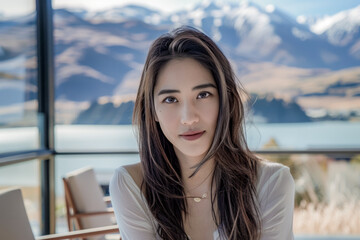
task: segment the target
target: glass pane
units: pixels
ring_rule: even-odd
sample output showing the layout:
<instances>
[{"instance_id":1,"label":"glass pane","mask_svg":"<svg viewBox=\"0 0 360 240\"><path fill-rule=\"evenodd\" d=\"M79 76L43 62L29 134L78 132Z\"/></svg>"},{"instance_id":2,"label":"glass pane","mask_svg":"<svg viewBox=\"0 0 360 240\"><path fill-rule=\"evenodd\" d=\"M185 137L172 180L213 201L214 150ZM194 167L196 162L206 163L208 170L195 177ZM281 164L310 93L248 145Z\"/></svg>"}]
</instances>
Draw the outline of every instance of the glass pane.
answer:
<instances>
[{"instance_id":1,"label":"glass pane","mask_svg":"<svg viewBox=\"0 0 360 240\"><path fill-rule=\"evenodd\" d=\"M315 149L344 149L348 148L356 149L360 149L360 142L358 139L360 132L360 122L352 122L330 121L328 122L294 123L274 123L270 124L262 123L248 123L247 128L247 138L250 148L254 150L277 150L281 149L285 150L290 149L308 150Z\"/></svg>"},{"instance_id":2,"label":"glass pane","mask_svg":"<svg viewBox=\"0 0 360 240\"><path fill-rule=\"evenodd\" d=\"M98 181L104 192L104 195L108 195L108 185L111 178L116 168L120 167L119 166L131 164L139 162L139 157L137 154L129 155L71 155L55 156L55 179L56 201L56 233L64 232L68 231L68 227L66 218L66 214L64 194L64 188L63 184L62 179L67 174L72 171L86 167L92 167L94 170Z\"/></svg>"},{"instance_id":3,"label":"glass pane","mask_svg":"<svg viewBox=\"0 0 360 240\"><path fill-rule=\"evenodd\" d=\"M360 178L360 155L347 157L324 155L264 155L263 158L289 166L295 181L295 206L293 230L298 239L316 239L315 236L330 236L325 239L349 239L344 236L351 235L358 238L360 235ZM338 236L338 238L329 238L331 236Z\"/></svg>"},{"instance_id":4,"label":"glass pane","mask_svg":"<svg viewBox=\"0 0 360 240\"><path fill-rule=\"evenodd\" d=\"M15 188L19 188L21 189L25 207L33 232L35 236L40 236L41 216L41 201L40 196L41 192L40 185L40 160L32 160L21 163L5 166L0 167L0 189Z\"/></svg>"},{"instance_id":5,"label":"glass pane","mask_svg":"<svg viewBox=\"0 0 360 240\"><path fill-rule=\"evenodd\" d=\"M76 135L80 130L69 132L67 126L76 126L84 130L86 125L99 125L99 130L105 125L120 126L131 125L131 115L135 96L146 54L151 42L161 34L181 25L188 25L201 29L216 41L233 65L235 72L251 96L248 120L250 127L248 138L252 149L263 149L274 143L278 149L291 149L360 148L360 143L356 138L360 133L360 107L359 56L356 31L359 23L353 23L350 16L356 15L358 2L335 2L328 4L313 3L311 8L301 1L295 4L284 1L276 1L276 5L269 5L263 1L256 0L249 3L238 1L179 1L175 3L167 1L153 1L150 6L148 1L98 2L92 4L76 1L54 0L55 47L56 51L56 122L59 126L57 133L57 149L77 150L77 148L86 148L90 150L102 150L107 149L92 130L83 135ZM81 146L76 144L68 145L63 140L71 136L86 141L91 141L95 144ZM129 134L125 134L124 141L120 140L114 144L116 149L127 149L126 139ZM119 138L118 131L106 133L110 139Z\"/></svg>"},{"instance_id":6,"label":"glass pane","mask_svg":"<svg viewBox=\"0 0 360 240\"><path fill-rule=\"evenodd\" d=\"M0 100L0 153L21 150L29 150L39 148L39 132L38 127L41 121L41 116L38 115L37 63L37 41L35 0L16 0L14 1L2 1L0 4Z\"/></svg>"},{"instance_id":7,"label":"glass pane","mask_svg":"<svg viewBox=\"0 0 360 240\"><path fill-rule=\"evenodd\" d=\"M58 151L101 151L109 151L128 150L137 151L138 148L135 136L131 125L57 125L55 128L55 146Z\"/></svg>"}]
</instances>

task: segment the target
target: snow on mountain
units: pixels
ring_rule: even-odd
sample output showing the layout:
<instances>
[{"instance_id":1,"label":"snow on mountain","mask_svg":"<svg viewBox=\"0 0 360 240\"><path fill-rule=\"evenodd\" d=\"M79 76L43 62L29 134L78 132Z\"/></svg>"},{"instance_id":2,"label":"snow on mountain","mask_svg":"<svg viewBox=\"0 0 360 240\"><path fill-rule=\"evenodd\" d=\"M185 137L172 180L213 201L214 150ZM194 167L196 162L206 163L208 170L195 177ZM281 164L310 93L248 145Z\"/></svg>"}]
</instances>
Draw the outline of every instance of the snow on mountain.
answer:
<instances>
[{"instance_id":1,"label":"snow on mountain","mask_svg":"<svg viewBox=\"0 0 360 240\"><path fill-rule=\"evenodd\" d=\"M127 6L114 8L108 10L87 14L86 18L93 22L122 22L132 20L140 20L146 23L155 25L160 23L164 17L162 13L158 11L147 8L142 6L134 5L125 5Z\"/></svg>"},{"instance_id":2,"label":"snow on mountain","mask_svg":"<svg viewBox=\"0 0 360 240\"><path fill-rule=\"evenodd\" d=\"M256 51L260 57L264 57L270 54L281 42L280 38L274 31L271 21L279 21L274 13L275 9L270 7L267 12L252 3L245 2L237 3L223 3L206 1L192 8L192 11L185 11L173 14L171 17L172 23L179 25L192 25L202 29L216 40L220 42L225 42L230 45L229 47L234 48L237 53L244 56L253 56L253 52Z\"/></svg>"},{"instance_id":3,"label":"snow on mountain","mask_svg":"<svg viewBox=\"0 0 360 240\"><path fill-rule=\"evenodd\" d=\"M186 25L191 25L200 28L218 42L221 47L233 58L238 59L244 59L252 61L270 61L277 63L294 66L305 67L321 67L340 68L347 64L352 64L340 50L336 49L322 38L310 31L308 26L298 23L295 19L278 9L273 4L263 8L251 2L244 2L237 3L206 1L197 5L190 11L184 11L173 13L170 17L173 26ZM344 63L341 63L340 59L344 59Z\"/></svg>"},{"instance_id":4,"label":"snow on mountain","mask_svg":"<svg viewBox=\"0 0 360 240\"><path fill-rule=\"evenodd\" d=\"M355 38L359 38L360 34L360 5L352 9L340 12L332 16L327 16L317 21L312 25L311 24L311 29L314 33L319 34L323 34L327 36L329 41L333 44L339 46L345 46L349 44L355 40Z\"/></svg>"},{"instance_id":5,"label":"snow on mountain","mask_svg":"<svg viewBox=\"0 0 360 240\"><path fill-rule=\"evenodd\" d=\"M86 14L86 12L87 11L82 12L85 13L85 14L78 14L81 12L77 9L76 9L74 14L72 11L73 10L65 9L56 9L55 11L54 9L53 21L56 29L57 28L66 27L70 25L73 26L85 25L89 25L89 23L83 18Z\"/></svg>"},{"instance_id":6,"label":"snow on mountain","mask_svg":"<svg viewBox=\"0 0 360 240\"><path fill-rule=\"evenodd\" d=\"M227 22L234 22L234 27L240 40L241 40L235 50L240 54L246 56L250 56L257 52L258 57L267 57L280 45L282 41L281 37L275 32L275 28L272 22L279 22L282 20L275 18L274 12L266 12L261 9L253 4L243 4L238 8L233 10L227 17Z\"/></svg>"},{"instance_id":7,"label":"snow on mountain","mask_svg":"<svg viewBox=\"0 0 360 240\"><path fill-rule=\"evenodd\" d=\"M65 86L71 77L59 77L70 74L69 69L87 69L80 66L87 66L104 75L102 79L109 79L99 84L104 85L103 90L111 95L111 88L115 89L124 83L125 76L137 72L144 60L148 46L156 37L172 28L182 25L190 25L200 28L218 42L220 46L233 61L269 61L290 66L310 68L331 68L336 69L356 65L341 48L329 44L325 39L310 31L308 26L299 23L294 19L271 4L264 8L253 3L245 2L237 3L225 1L205 1L188 10L184 10L167 14L141 6L129 5L95 13L87 13L79 10L73 13L64 10L60 11L56 10L55 19L56 31L58 72L57 84ZM75 74L80 81L85 81L80 72ZM93 77L87 76L86 82L95 81ZM59 19L62 24L59 28ZM66 97L71 99L70 95Z\"/></svg>"},{"instance_id":8,"label":"snow on mountain","mask_svg":"<svg viewBox=\"0 0 360 240\"><path fill-rule=\"evenodd\" d=\"M86 9L71 7L73 8L69 9L65 8L65 10L70 12L79 18L86 19L88 15L92 14L89 11L85 10Z\"/></svg>"},{"instance_id":9,"label":"snow on mountain","mask_svg":"<svg viewBox=\"0 0 360 240\"><path fill-rule=\"evenodd\" d=\"M54 19L55 30L56 76L56 98L74 101L82 101L91 99L95 99L101 96L112 96L116 90L118 86L122 85L124 81L130 72L139 71L145 59L147 50L152 40L157 36L165 32L165 30L161 30L153 25L147 24L140 20L127 20L119 23L109 22L102 22L94 23L86 18L90 15L74 13L64 9L59 10L55 10ZM81 91L81 86L86 86L86 91Z\"/></svg>"}]
</instances>

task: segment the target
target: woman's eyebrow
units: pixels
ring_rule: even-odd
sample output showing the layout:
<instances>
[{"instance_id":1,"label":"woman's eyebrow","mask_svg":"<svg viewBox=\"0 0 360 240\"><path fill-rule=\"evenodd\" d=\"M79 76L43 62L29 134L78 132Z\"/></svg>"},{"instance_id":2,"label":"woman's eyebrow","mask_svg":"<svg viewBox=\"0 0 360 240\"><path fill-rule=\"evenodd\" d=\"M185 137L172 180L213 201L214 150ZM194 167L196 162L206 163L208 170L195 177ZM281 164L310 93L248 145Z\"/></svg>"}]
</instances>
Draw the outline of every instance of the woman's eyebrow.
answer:
<instances>
[{"instance_id":1,"label":"woman's eyebrow","mask_svg":"<svg viewBox=\"0 0 360 240\"><path fill-rule=\"evenodd\" d=\"M168 89L164 89L160 91L159 90L158 96L163 94L176 93L180 93L180 91L178 90Z\"/></svg>"},{"instance_id":2,"label":"woman's eyebrow","mask_svg":"<svg viewBox=\"0 0 360 240\"><path fill-rule=\"evenodd\" d=\"M196 90L206 88L211 87L216 89L216 86L215 85L211 83L206 83L208 84L204 84L198 85L192 88L192 90ZM159 90L158 96L165 94L178 93L180 93L180 90L170 89L164 89L160 91Z\"/></svg>"},{"instance_id":3,"label":"woman's eyebrow","mask_svg":"<svg viewBox=\"0 0 360 240\"><path fill-rule=\"evenodd\" d=\"M216 89L217 88L214 84L210 83L206 83L208 84L203 84L193 87L194 88L191 90L196 90L206 88L211 87Z\"/></svg>"}]
</instances>

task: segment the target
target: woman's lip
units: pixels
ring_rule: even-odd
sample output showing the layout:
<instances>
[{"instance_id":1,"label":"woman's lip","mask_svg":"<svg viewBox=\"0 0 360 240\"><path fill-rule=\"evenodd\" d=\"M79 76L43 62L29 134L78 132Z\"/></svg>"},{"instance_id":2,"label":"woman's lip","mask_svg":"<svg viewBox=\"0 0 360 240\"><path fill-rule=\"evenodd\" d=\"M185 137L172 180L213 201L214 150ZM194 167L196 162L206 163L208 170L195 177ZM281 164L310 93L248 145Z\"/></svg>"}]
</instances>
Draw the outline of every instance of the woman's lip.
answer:
<instances>
[{"instance_id":1,"label":"woman's lip","mask_svg":"<svg viewBox=\"0 0 360 240\"><path fill-rule=\"evenodd\" d=\"M180 137L184 138L186 140L192 141L197 139L201 137L205 132L206 131L202 131L198 132L187 132L183 134L180 135Z\"/></svg>"}]
</instances>

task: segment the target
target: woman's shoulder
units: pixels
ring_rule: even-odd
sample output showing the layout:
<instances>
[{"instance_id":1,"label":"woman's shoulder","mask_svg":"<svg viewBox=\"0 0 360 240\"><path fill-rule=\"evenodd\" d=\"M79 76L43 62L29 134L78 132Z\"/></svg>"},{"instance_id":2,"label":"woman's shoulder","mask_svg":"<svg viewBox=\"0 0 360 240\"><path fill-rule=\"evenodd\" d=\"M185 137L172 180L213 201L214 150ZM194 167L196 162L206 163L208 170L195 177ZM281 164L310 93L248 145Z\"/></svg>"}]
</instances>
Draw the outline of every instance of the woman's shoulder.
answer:
<instances>
[{"instance_id":1,"label":"woman's shoulder","mask_svg":"<svg viewBox=\"0 0 360 240\"><path fill-rule=\"evenodd\" d=\"M258 166L258 176L259 178L269 176L271 176L275 174L279 174L283 172L290 172L290 168L280 163L274 162L269 161L265 159L260 159Z\"/></svg>"},{"instance_id":2,"label":"woman's shoulder","mask_svg":"<svg viewBox=\"0 0 360 240\"><path fill-rule=\"evenodd\" d=\"M122 166L122 168L126 170L138 187L140 188L143 178L143 172L142 174L141 164L139 163L135 163L137 164L134 164Z\"/></svg>"},{"instance_id":3,"label":"woman's shoulder","mask_svg":"<svg viewBox=\"0 0 360 240\"><path fill-rule=\"evenodd\" d=\"M282 164L274 162L271 162L267 160L262 159L259 161L257 187L259 193L263 192L265 189L272 188L282 187L291 188L294 183L289 167L286 166Z\"/></svg>"},{"instance_id":4,"label":"woman's shoulder","mask_svg":"<svg viewBox=\"0 0 360 240\"><path fill-rule=\"evenodd\" d=\"M117 189L122 191L122 192L126 191L130 191L139 190L141 185L142 179L142 175L141 168L140 164L134 164L130 165L126 165L118 167L115 171L110 182L110 191L113 189Z\"/></svg>"}]
</instances>

